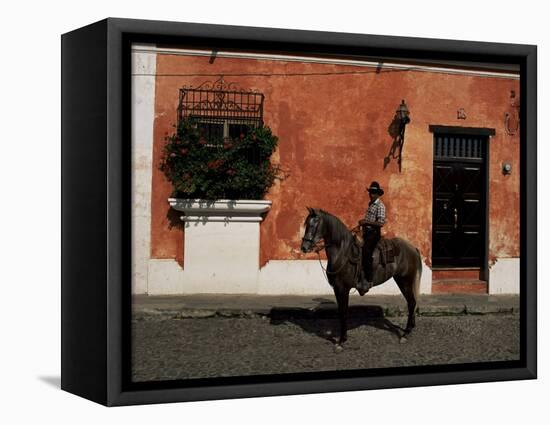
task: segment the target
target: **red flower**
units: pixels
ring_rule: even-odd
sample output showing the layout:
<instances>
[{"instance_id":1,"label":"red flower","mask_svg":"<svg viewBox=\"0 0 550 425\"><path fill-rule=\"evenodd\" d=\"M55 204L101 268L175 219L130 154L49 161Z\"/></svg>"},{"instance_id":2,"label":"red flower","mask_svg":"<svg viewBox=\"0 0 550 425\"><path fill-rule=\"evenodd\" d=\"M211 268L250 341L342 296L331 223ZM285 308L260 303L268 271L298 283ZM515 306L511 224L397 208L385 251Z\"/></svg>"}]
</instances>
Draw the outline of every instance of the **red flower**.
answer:
<instances>
[{"instance_id":1,"label":"red flower","mask_svg":"<svg viewBox=\"0 0 550 425\"><path fill-rule=\"evenodd\" d=\"M176 155L173 151L171 154L170 152L170 157L174 158L175 156L176 158Z\"/></svg>"},{"instance_id":2,"label":"red flower","mask_svg":"<svg viewBox=\"0 0 550 425\"><path fill-rule=\"evenodd\" d=\"M206 145L207 143L206 139L205 139L202 137L201 137L198 142L201 145Z\"/></svg>"},{"instance_id":3,"label":"red flower","mask_svg":"<svg viewBox=\"0 0 550 425\"><path fill-rule=\"evenodd\" d=\"M225 150L231 149L233 146L234 145L230 142L224 142L224 145L223 146Z\"/></svg>"},{"instance_id":4,"label":"red flower","mask_svg":"<svg viewBox=\"0 0 550 425\"><path fill-rule=\"evenodd\" d=\"M190 150L186 148L182 148L181 150L180 148L180 153L183 155L187 155L188 151Z\"/></svg>"},{"instance_id":5,"label":"red flower","mask_svg":"<svg viewBox=\"0 0 550 425\"><path fill-rule=\"evenodd\" d=\"M230 176L234 176L236 174L236 170L234 169L228 169L226 173Z\"/></svg>"},{"instance_id":6,"label":"red flower","mask_svg":"<svg viewBox=\"0 0 550 425\"><path fill-rule=\"evenodd\" d=\"M240 133L239 137L241 140L244 139L245 135L244 133Z\"/></svg>"},{"instance_id":7,"label":"red flower","mask_svg":"<svg viewBox=\"0 0 550 425\"><path fill-rule=\"evenodd\" d=\"M220 159L216 160L214 160L209 162L207 165L208 168L211 169L218 169L222 164L223 166L224 161Z\"/></svg>"}]
</instances>

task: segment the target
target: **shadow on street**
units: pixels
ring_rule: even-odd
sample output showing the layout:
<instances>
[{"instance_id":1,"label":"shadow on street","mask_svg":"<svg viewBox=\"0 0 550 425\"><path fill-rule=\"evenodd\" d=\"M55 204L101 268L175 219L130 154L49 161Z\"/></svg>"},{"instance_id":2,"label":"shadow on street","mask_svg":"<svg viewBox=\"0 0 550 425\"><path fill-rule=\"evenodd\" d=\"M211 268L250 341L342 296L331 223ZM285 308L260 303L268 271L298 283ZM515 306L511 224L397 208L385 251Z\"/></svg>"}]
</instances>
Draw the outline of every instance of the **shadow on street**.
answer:
<instances>
[{"instance_id":1,"label":"shadow on street","mask_svg":"<svg viewBox=\"0 0 550 425\"><path fill-rule=\"evenodd\" d=\"M298 326L305 332L335 343L339 335L339 322L336 302L326 299L321 298L313 300L318 302L317 306L313 308L279 307L272 308L269 315L271 324L275 326L290 323ZM404 329L396 325L384 317L384 311L381 306L373 305L350 305L348 311L348 331L363 326L368 326L389 332L399 338L404 335Z\"/></svg>"}]
</instances>

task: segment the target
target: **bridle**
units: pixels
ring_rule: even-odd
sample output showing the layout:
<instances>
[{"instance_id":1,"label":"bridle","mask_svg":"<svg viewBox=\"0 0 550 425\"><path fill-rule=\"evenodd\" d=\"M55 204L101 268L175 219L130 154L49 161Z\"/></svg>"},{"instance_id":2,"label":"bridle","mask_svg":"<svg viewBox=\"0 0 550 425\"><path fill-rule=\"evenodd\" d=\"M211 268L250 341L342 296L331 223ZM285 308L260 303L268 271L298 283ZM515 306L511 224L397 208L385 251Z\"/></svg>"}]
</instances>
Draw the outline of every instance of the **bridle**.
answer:
<instances>
[{"instance_id":1,"label":"bridle","mask_svg":"<svg viewBox=\"0 0 550 425\"><path fill-rule=\"evenodd\" d=\"M317 241L313 240L315 239L306 238L305 235L302 239L302 244L303 242L307 242L312 243L313 247L312 251L318 253L324 249L329 245L325 243L323 239L322 238Z\"/></svg>"},{"instance_id":2,"label":"bridle","mask_svg":"<svg viewBox=\"0 0 550 425\"><path fill-rule=\"evenodd\" d=\"M313 250L314 251L318 253L328 245L323 244L321 247L319 244L323 243L321 238L316 241L315 240L315 236L317 233L320 222L320 218L318 216L317 218L314 231L310 232L308 232L312 234L312 238L306 237L305 233L302 239L302 243L305 242L309 242L314 247Z\"/></svg>"},{"instance_id":3,"label":"bridle","mask_svg":"<svg viewBox=\"0 0 550 425\"><path fill-rule=\"evenodd\" d=\"M343 261L341 265L338 270L334 271L328 271L327 268L323 267L320 256L320 252L324 249L331 245L326 244L322 238L316 241L314 239L308 238L305 234L302 239L302 243L307 242L312 243L313 247L312 251L318 255L318 259L320 266L325 273L325 277L328 283L328 275L335 275L341 272L342 270L347 264L350 259L349 256L345 256L348 261ZM348 230L355 235L357 231L361 228L361 225L358 225ZM315 229L313 235L317 234L317 228L319 224L318 222ZM355 261L359 261L356 258Z\"/></svg>"}]
</instances>

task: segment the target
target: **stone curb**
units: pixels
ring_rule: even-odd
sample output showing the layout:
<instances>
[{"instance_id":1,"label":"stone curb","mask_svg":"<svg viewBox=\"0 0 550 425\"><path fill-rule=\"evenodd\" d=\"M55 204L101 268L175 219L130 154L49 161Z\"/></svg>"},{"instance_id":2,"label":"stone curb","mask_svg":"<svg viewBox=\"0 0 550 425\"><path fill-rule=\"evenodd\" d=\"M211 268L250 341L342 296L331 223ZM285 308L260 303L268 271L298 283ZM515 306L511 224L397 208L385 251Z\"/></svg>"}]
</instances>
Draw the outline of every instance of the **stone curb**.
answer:
<instances>
[{"instance_id":1,"label":"stone curb","mask_svg":"<svg viewBox=\"0 0 550 425\"><path fill-rule=\"evenodd\" d=\"M336 306L312 308L313 309L294 307L262 307L250 309L234 308L223 308L219 309L205 308L182 308L178 309L164 308L137 308L133 315L133 320L199 319L216 317L227 318L262 318L274 320L283 320L289 318L318 319L337 318L337 310ZM519 314L519 307L511 306L487 305L462 305L420 306L417 310L417 316L433 316L481 315L498 314ZM408 315L406 307L396 306L385 307L361 305L356 306L352 305L349 310L349 318L359 317L364 318L399 317Z\"/></svg>"}]
</instances>

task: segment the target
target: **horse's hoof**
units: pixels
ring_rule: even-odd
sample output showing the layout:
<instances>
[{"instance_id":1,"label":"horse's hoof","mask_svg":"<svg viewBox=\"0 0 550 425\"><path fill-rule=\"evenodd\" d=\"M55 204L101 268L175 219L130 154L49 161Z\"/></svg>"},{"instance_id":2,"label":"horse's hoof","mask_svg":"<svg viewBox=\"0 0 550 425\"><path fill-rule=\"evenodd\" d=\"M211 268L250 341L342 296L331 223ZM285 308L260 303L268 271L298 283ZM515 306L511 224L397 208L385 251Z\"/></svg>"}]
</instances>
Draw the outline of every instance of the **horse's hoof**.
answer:
<instances>
[{"instance_id":1,"label":"horse's hoof","mask_svg":"<svg viewBox=\"0 0 550 425\"><path fill-rule=\"evenodd\" d=\"M400 339L400 343L403 344L408 342L408 340L406 336L402 336Z\"/></svg>"},{"instance_id":2,"label":"horse's hoof","mask_svg":"<svg viewBox=\"0 0 550 425\"><path fill-rule=\"evenodd\" d=\"M334 348L335 353L338 353L343 351L343 346L340 344L336 344Z\"/></svg>"}]
</instances>

